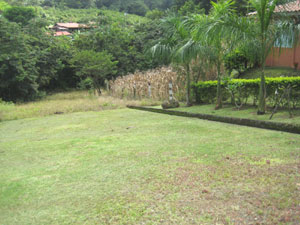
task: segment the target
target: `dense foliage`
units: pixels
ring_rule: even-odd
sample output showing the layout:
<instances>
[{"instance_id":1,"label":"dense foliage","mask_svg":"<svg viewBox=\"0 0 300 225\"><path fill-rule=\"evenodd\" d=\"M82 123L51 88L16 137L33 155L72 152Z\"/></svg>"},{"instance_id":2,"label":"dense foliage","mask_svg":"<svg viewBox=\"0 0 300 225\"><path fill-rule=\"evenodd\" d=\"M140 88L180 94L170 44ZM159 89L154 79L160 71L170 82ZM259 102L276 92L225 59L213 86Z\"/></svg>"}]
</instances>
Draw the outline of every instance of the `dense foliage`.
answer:
<instances>
[{"instance_id":1,"label":"dense foliage","mask_svg":"<svg viewBox=\"0 0 300 225\"><path fill-rule=\"evenodd\" d=\"M72 60L73 65L76 69L76 74L81 78L84 83L88 83L87 81L91 80L91 85L97 90L100 95L101 93L101 87L103 87L105 83L105 80L112 79L117 72L116 67L117 61L113 61L113 56L104 51L102 52L95 52L91 50L83 50L85 51L80 51L76 54Z\"/></svg>"},{"instance_id":2,"label":"dense foliage","mask_svg":"<svg viewBox=\"0 0 300 225\"><path fill-rule=\"evenodd\" d=\"M146 51L163 32L154 20L149 20L145 18L106 10L89 9L85 10L81 9L59 10L56 13L54 9L46 9L17 6L11 7L6 3L0 22L1 35L0 40L0 98L6 101L26 101L35 99L46 94L57 90L80 87L100 89L104 85L104 81L139 70L145 70L157 67L161 62L151 58L150 54L146 54ZM60 21L68 21L73 15L77 22L93 22L92 28L82 33L78 32L73 33L72 37L54 37L48 29L48 25ZM86 14L91 14L90 19L84 18Z\"/></svg>"},{"instance_id":3,"label":"dense foliage","mask_svg":"<svg viewBox=\"0 0 300 225\"><path fill-rule=\"evenodd\" d=\"M234 2L230 0L226 0L210 4L205 0L130 0L122 1L90 0L86 1L80 0L29 0L25 1L13 0L6 1L0 0L0 76L1 80L0 89L0 98L6 101L27 101L57 90L82 87L97 89L100 93L105 81L139 71L143 71L172 63L180 74L184 74L186 78L187 104L191 105L190 81L196 82L200 79L207 80L217 78L219 86L217 90L218 96L217 108L222 107L222 99L226 97L226 93L222 98L221 82L222 76L228 76L232 70L242 71L247 69L251 66L261 66L269 51L270 47L281 33L274 23L269 23L270 31L260 31L256 17L243 17L247 4L243 1ZM88 29L74 31L70 30L72 37L54 37L54 31L49 30L49 25L54 25L59 22L76 22L88 24ZM231 85L226 88L233 95L234 91L241 89L241 85ZM256 0L249 2L256 8L255 3L264 2L268 0ZM263 44L258 41L267 39Z\"/></svg>"},{"instance_id":4,"label":"dense foliage","mask_svg":"<svg viewBox=\"0 0 300 225\"><path fill-rule=\"evenodd\" d=\"M224 93L223 100L230 100L235 101L239 105L248 103L246 102L252 99L255 104L258 99L260 83L260 79L234 79L230 80L224 80L221 84L222 90ZM295 108L300 106L300 77L282 77L278 78L266 78L266 85L267 89L266 98L268 104L272 106L278 101L287 90L290 90L290 96L289 94L291 105ZM193 84L193 88L196 98L197 103L211 103L216 99L217 81L207 81L205 82L199 82ZM288 102L287 96L283 96L281 103L280 102L281 106L287 106Z\"/></svg>"},{"instance_id":5,"label":"dense foliage","mask_svg":"<svg viewBox=\"0 0 300 225\"><path fill-rule=\"evenodd\" d=\"M3 100L10 101L24 101L34 99L53 87L57 88L59 87L58 83L64 83L63 87L67 87L72 84L72 70L69 70L68 78L65 78L64 72L66 72L68 67L67 61L71 57L70 40L57 40L45 33L43 21L39 20L29 21L27 25L23 27L16 23L7 21L5 18L0 18L0 76L1 81L0 86L0 96Z\"/></svg>"}]
</instances>

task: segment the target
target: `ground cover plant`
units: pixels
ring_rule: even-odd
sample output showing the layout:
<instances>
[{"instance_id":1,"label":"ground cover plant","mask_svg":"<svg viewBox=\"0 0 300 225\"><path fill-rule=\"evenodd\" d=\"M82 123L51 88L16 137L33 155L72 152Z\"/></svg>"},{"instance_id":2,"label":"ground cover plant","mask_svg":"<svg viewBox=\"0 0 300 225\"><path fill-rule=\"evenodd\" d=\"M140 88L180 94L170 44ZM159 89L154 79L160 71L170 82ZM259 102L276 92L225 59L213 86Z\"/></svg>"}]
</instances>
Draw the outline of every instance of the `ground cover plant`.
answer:
<instances>
[{"instance_id":1,"label":"ground cover plant","mask_svg":"<svg viewBox=\"0 0 300 225\"><path fill-rule=\"evenodd\" d=\"M300 187L299 170L300 140L298 135L212 122L125 109L108 111L77 113L19 120L0 122L0 221L4 224L295 224L299 221Z\"/></svg>"}]
</instances>

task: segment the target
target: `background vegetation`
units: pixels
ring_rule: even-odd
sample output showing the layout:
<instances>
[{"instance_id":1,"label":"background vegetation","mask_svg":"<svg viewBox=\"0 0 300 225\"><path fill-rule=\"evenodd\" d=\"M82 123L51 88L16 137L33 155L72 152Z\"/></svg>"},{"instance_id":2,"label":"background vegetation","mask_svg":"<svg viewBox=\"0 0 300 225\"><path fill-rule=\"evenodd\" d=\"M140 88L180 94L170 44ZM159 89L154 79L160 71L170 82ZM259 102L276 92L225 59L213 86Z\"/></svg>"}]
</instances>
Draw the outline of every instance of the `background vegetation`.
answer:
<instances>
[{"instance_id":1,"label":"background vegetation","mask_svg":"<svg viewBox=\"0 0 300 225\"><path fill-rule=\"evenodd\" d=\"M248 2L240 1L220 1L216 3L212 2L194 0L154 1L131 0L125 1L98 1L94 0L86 1L75 0L53 1L0 1L1 10L0 25L1 30L0 77L3 81L0 85L0 98L5 101L22 102L38 99L50 93L77 88L86 89L97 89L99 93L117 78L171 64L178 74L185 77L179 86L186 87L186 101L188 106L194 101L190 83L194 82L217 79L217 86L216 109L222 108L222 100L227 97L222 95L221 80L242 77L251 69L261 68L260 74L261 78L259 100L259 112L264 114L266 94L264 67L265 59L274 43L280 44L280 34L287 33L292 37L296 34L297 26L286 17L275 20L273 15L275 6L280 1L258 0ZM87 24L90 29L72 33L72 37L53 37L48 25L53 25L58 22L78 22ZM250 10L266 12L266 15L258 13L251 17L244 15ZM256 22L265 23L263 27ZM266 16L267 21L260 20ZM181 101L183 94L179 93Z\"/></svg>"}]
</instances>

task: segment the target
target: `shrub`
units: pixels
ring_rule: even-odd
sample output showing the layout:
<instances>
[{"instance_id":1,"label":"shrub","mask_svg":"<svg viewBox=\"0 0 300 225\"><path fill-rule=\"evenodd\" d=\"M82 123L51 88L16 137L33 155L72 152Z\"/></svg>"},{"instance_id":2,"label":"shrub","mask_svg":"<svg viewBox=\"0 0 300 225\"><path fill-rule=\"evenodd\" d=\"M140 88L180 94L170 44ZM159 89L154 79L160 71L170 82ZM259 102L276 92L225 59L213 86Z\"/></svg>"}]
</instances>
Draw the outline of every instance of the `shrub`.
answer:
<instances>
[{"instance_id":1,"label":"shrub","mask_svg":"<svg viewBox=\"0 0 300 225\"><path fill-rule=\"evenodd\" d=\"M266 78L267 101L269 104L273 104L277 92L280 96L286 88L291 87L291 102L294 108L299 107L300 97L300 77L282 77L278 78ZM221 85L225 100L227 100L226 96L231 95L233 93L238 94L239 101L245 101L245 99L250 97L255 100L259 92L260 79L233 79L226 82L223 81ZM193 89L196 99L196 103L210 103L215 101L216 95L217 81L208 81L204 82L200 82L192 84ZM287 99L284 99L282 106L283 106L287 103Z\"/></svg>"},{"instance_id":2,"label":"shrub","mask_svg":"<svg viewBox=\"0 0 300 225\"><path fill-rule=\"evenodd\" d=\"M233 70L237 70L239 74L244 70L247 68L248 60L246 56L241 52L237 50L229 54L225 55L224 60L224 64L226 69L230 74Z\"/></svg>"}]
</instances>

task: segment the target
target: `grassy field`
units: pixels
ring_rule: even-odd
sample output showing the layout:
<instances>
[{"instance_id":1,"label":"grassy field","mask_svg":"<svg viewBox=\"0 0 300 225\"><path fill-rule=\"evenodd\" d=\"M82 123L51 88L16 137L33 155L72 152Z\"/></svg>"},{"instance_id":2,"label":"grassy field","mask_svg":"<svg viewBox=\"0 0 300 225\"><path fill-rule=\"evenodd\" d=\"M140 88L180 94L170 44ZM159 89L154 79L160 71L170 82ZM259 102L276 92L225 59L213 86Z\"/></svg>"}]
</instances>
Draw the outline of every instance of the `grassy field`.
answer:
<instances>
[{"instance_id":1,"label":"grassy field","mask_svg":"<svg viewBox=\"0 0 300 225\"><path fill-rule=\"evenodd\" d=\"M83 112L0 122L0 224L142 224L298 224L300 217L300 139L298 135L206 121L195 119L170 116L127 109L118 109L96 112Z\"/></svg>"},{"instance_id":2,"label":"grassy field","mask_svg":"<svg viewBox=\"0 0 300 225\"><path fill-rule=\"evenodd\" d=\"M127 104L134 105L159 105L160 102L150 100L150 99L139 100L139 101L123 99L115 98L108 96L104 94L100 97L86 91L72 91L74 92L61 93L50 95L39 101L32 102L24 104L0 103L0 121L21 119L26 118L46 116L56 114L77 112L94 111L99 111L122 108L125 108Z\"/></svg>"},{"instance_id":3,"label":"grassy field","mask_svg":"<svg viewBox=\"0 0 300 225\"><path fill-rule=\"evenodd\" d=\"M190 107L184 107L184 106L179 108L173 109L172 110L184 111L194 113L212 114L215 115L231 117L245 118L257 120L263 120L270 121L287 123L300 124L300 111L299 109L295 110L292 111L294 117L290 118L289 113L287 110L281 110L279 109L277 113L274 114L272 120L269 119L272 113L272 110L267 111L265 115L257 115L257 108L252 106L244 106L241 110L237 110L233 105L229 104L224 104L222 109L217 110L213 109L215 108L215 104L208 104L204 105L197 105ZM161 108L160 106L156 106L157 108Z\"/></svg>"}]
</instances>

